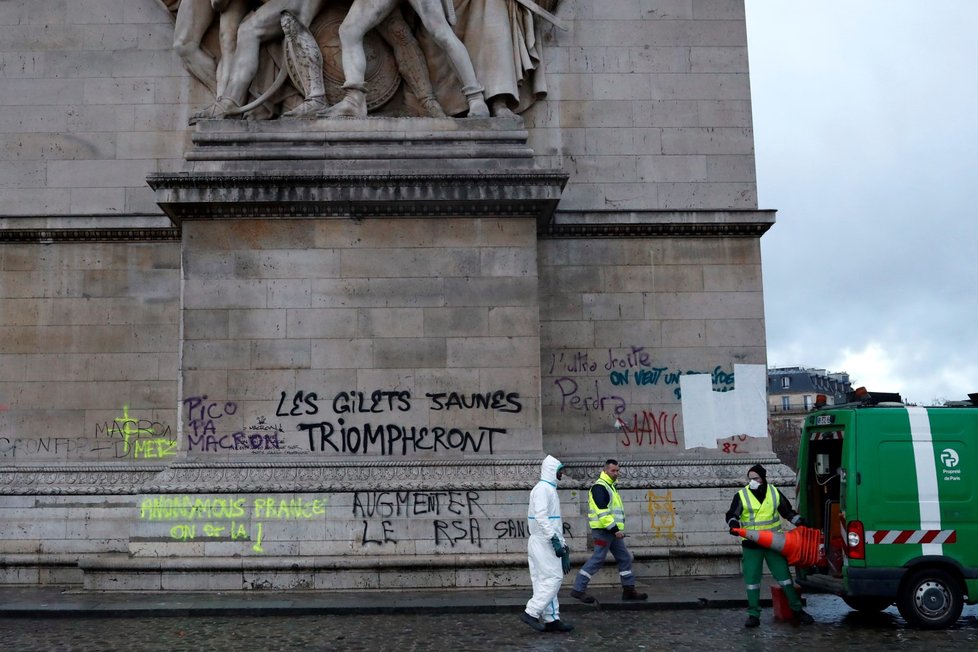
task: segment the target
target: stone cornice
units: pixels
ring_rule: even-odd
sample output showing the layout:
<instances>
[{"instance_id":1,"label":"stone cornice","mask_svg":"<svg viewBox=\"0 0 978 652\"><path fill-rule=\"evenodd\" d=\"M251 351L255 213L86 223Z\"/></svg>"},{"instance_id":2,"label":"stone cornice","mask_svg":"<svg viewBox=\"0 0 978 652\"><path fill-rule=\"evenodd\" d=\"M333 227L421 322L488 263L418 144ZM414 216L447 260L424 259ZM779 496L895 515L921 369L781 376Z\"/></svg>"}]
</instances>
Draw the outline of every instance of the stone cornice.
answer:
<instances>
[{"instance_id":1,"label":"stone cornice","mask_svg":"<svg viewBox=\"0 0 978 652\"><path fill-rule=\"evenodd\" d=\"M186 219L199 219L336 217L347 218L389 217L490 216L532 218L542 224L551 218L568 177L567 173L541 170L431 174L328 174L288 173L247 174L227 173L173 173L148 175L147 182L156 192L158 204L177 225Z\"/></svg>"},{"instance_id":2,"label":"stone cornice","mask_svg":"<svg viewBox=\"0 0 978 652\"><path fill-rule=\"evenodd\" d=\"M58 242L138 242L177 241L181 239L180 228L96 228L74 229L0 229L0 243L33 243L44 244Z\"/></svg>"},{"instance_id":3,"label":"stone cornice","mask_svg":"<svg viewBox=\"0 0 978 652\"><path fill-rule=\"evenodd\" d=\"M760 237L775 223L775 210L671 210L645 211L575 211L558 209L553 220L540 226L538 233L540 238L556 239L561 238L624 238L647 237Z\"/></svg>"},{"instance_id":4,"label":"stone cornice","mask_svg":"<svg viewBox=\"0 0 978 652\"><path fill-rule=\"evenodd\" d=\"M363 462L355 464L343 462L219 463L174 463L169 465L97 464L0 466L0 495L125 495L159 493L223 493L466 490L527 490L536 482L540 460L515 459L511 460L415 462ZM623 461L621 481L623 489L703 488L741 486L744 482L746 468L755 463L767 464L771 481L781 485L794 482L794 475L775 459L758 457L727 460ZM600 471L600 464L568 461L561 489L585 489Z\"/></svg>"}]
</instances>

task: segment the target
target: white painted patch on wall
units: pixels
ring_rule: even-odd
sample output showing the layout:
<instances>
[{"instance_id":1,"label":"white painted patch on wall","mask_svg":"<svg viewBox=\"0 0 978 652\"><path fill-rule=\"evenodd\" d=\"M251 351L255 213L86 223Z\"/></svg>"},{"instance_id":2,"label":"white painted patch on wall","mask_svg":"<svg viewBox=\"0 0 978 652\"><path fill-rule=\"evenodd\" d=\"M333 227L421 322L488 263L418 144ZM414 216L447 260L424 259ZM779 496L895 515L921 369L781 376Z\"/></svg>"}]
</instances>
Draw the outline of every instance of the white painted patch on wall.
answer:
<instances>
[{"instance_id":1,"label":"white painted patch on wall","mask_svg":"<svg viewBox=\"0 0 978 652\"><path fill-rule=\"evenodd\" d=\"M714 392L712 388L712 378L709 374L683 375L680 380L685 449L699 448L716 448L718 439L739 435L747 435L753 437L768 437L767 424L766 365L734 365L734 389L726 392Z\"/></svg>"}]
</instances>

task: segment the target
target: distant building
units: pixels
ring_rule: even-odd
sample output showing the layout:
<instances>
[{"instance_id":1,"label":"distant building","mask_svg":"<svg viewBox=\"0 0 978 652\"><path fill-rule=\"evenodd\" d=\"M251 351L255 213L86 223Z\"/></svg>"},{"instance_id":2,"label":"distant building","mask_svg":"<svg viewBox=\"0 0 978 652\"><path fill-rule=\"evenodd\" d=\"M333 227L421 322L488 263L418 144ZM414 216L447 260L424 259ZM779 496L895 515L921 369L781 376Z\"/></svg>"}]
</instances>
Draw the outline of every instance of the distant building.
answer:
<instances>
[{"instance_id":1,"label":"distant building","mask_svg":"<svg viewBox=\"0 0 978 652\"><path fill-rule=\"evenodd\" d=\"M846 372L829 373L824 369L797 367L768 368L768 387L769 429L773 449L782 462L795 469L798 449L798 438L806 414L813 409L818 395L825 395L828 406L846 402L847 394L852 390L849 376Z\"/></svg>"}]
</instances>

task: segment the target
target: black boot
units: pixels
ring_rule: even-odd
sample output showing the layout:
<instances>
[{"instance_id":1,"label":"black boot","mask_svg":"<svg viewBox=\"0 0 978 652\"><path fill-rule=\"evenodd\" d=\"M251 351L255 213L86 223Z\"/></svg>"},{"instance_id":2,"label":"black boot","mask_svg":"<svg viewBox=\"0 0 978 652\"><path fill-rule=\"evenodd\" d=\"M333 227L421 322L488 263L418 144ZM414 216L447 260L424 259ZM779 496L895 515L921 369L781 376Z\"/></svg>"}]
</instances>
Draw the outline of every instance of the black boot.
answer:
<instances>
[{"instance_id":1,"label":"black boot","mask_svg":"<svg viewBox=\"0 0 978 652\"><path fill-rule=\"evenodd\" d=\"M760 621L757 616L749 615L746 620L744 624L744 628L755 628L760 625Z\"/></svg>"},{"instance_id":2,"label":"black boot","mask_svg":"<svg viewBox=\"0 0 978 652\"><path fill-rule=\"evenodd\" d=\"M646 593L638 593L634 586L629 587L623 587L622 599L626 601L643 601L647 600L648 596Z\"/></svg>"},{"instance_id":3,"label":"black boot","mask_svg":"<svg viewBox=\"0 0 978 652\"><path fill-rule=\"evenodd\" d=\"M809 625L814 623L814 620L812 616L803 610L800 610L793 612L795 622L801 625Z\"/></svg>"},{"instance_id":4,"label":"black boot","mask_svg":"<svg viewBox=\"0 0 978 652\"><path fill-rule=\"evenodd\" d=\"M578 591L572 590L570 593L571 597L576 599L584 603L588 604L592 604L596 601L595 598L584 591Z\"/></svg>"},{"instance_id":5,"label":"black boot","mask_svg":"<svg viewBox=\"0 0 978 652\"><path fill-rule=\"evenodd\" d=\"M538 618L535 618L526 612L524 611L521 615L520 620L525 623L537 631L542 632L546 631L544 624L540 622Z\"/></svg>"},{"instance_id":6,"label":"black boot","mask_svg":"<svg viewBox=\"0 0 978 652\"><path fill-rule=\"evenodd\" d=\"M574 629L572 625L565 623L560 620L556 620L545 624L545 631L550 632L568 632Z\"/></svg>"}]
</instances>

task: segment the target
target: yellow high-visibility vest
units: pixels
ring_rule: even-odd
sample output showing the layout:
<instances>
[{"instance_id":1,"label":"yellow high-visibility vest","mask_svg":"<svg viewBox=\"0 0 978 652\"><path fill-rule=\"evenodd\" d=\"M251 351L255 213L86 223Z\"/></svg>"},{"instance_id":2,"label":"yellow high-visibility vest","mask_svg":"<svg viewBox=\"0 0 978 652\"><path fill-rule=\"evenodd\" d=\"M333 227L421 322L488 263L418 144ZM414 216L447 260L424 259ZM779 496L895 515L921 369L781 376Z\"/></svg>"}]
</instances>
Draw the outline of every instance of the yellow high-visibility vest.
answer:
<instances>
[{"instance_id":1,"label":"yellow high-visibility vest","mask_svg":"<svg viewBox=\"0 0 978 652\"><path fill-rule=\"evenodd\" d=\"M593 497L593 487L589 494L589 509L588 516L590 529L609 529L616 524L619 530L624 531L624 511L621 499L615 487L615 481L603 471L594 486L601 485L608 491L610 498L608 506L600 509L596 504Z\"/></svg>"},{"instance_id":2,"label":"yellow high-visibility vest","mask_svg":"<svg viewBox=\"0 0 978 652\"><path fill-rule=\"evenodd\" d=\"M740 519L742 528L749 530L781 530L781 517L778 512L780 500L780 492L768 483L766 495L763 502L758 501L747 485L740 492L741 502L743 507Z\"/></svg>"}]
</instances>

